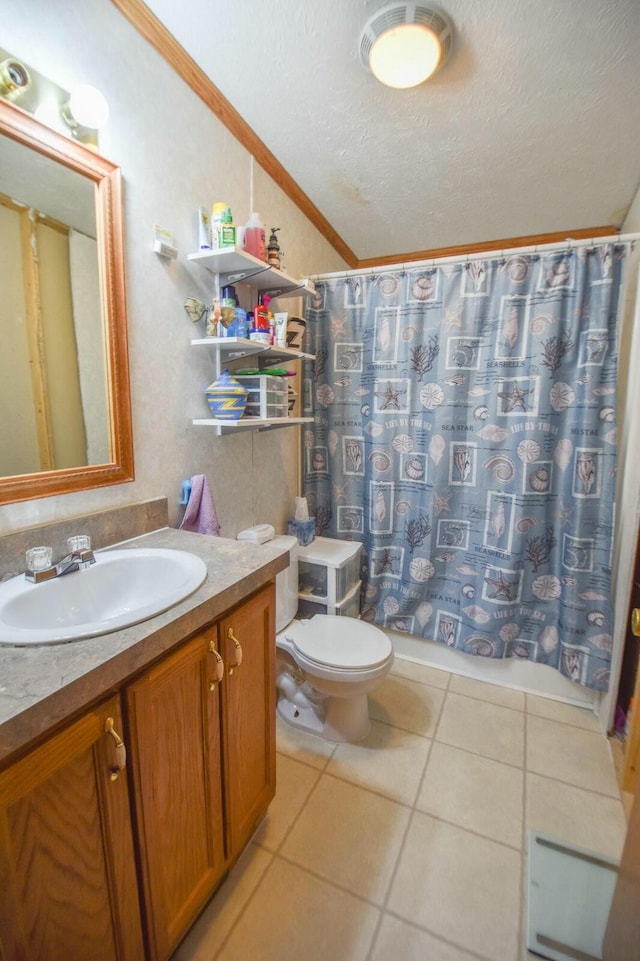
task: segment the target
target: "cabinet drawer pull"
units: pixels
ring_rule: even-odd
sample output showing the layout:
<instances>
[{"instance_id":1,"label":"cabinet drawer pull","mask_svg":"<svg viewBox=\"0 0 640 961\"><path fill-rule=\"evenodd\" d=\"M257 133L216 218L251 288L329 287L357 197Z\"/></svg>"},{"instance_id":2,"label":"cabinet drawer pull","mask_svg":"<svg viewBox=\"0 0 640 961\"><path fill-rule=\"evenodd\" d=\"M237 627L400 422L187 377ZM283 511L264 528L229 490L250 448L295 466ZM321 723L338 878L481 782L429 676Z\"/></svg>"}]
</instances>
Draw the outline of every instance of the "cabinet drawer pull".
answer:
<instances>
[{"instance_id":1,"label":"cabinet drawer pull","mask_svg":"<svg viewBox=\"0 0 640 961\"><path fill-rule=\"evenodd\" d=\"M632 612L631 619L631 629L634 636L640 636L640 608L634 608Z\"/></svg>"},{"instance_id":2,"label":"cabinet drawer pull","mask_svg":"<svg viewBox=\"0 0 640 961\"><path fill-rule=\"evenodd\" d=\"M235 664L231 665L228 670L229 675L233 674L235 668L239 668L242 663L243 653L241 644L235 636L231 627L229 627L227 633L228 639L232 641L235 647L236 657Z\"/></svg>"},{"instance_id":3,"label":"cabinet drawer pull","mask_svg":"<svg viewBox=\"0 0 640 961\"><path fill-rule=\"evenodd\" d=\"M209 646L209 652L216 658L215 675L215 679L209 681L209 690L214 691L218 683L222 682L224 675L224 663L220 654L216 649L214 641L210 641Z\"/></svg>"},{"instance_id":4,"label":"cabinet drawer pull","mask_svg":"<svg viewBox=\"0 0 640 961\"><path fill-rule=\"evenodd\" d=\"M115 744L116 764L110 768L110 780L114 781L118 779L120 772L126 767L126 748L123 741L114 728L114 721L112 717L108 717L105 722L104 732L108 734L113 738Z\"/></svg>"}]
</instances>

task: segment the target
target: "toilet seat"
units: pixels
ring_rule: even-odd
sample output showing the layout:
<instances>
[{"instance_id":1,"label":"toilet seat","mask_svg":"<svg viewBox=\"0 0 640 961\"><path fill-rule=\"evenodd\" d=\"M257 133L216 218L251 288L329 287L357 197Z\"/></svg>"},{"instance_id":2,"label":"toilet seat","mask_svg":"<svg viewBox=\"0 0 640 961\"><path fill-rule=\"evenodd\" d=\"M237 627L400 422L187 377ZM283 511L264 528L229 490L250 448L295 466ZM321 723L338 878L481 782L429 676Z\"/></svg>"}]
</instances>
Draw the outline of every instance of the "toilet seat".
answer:
<instances>
[{"instance_id":1,"label":"toilet seat","mask_svg":"<svg viewBox=\"0 0 640 961\"><path fill-rule=\"evenodd\" d=\"M373 670L387 663L394 653L390 640L380 629L368 623L358 620L334 615L315 615L312 619L295 623L283 633L304 660L323 668L330 668L342 672L352 672Z\"/></svg>"}]
</instances>

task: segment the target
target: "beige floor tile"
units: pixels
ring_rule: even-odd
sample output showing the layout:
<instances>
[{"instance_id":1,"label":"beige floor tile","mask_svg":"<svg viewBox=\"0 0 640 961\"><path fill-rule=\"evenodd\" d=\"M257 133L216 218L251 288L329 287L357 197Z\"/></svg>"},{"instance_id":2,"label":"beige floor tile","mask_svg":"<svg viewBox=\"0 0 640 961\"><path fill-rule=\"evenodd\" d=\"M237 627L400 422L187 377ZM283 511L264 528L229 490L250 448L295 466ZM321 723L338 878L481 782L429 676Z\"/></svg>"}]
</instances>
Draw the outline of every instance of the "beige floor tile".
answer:
<instances>
[{"instance_id":1,"label":"beige floor tile","mask_svg":"<svg viewBox=\"0 0 640 961\"><path fill-rule=\"evenodd\" d=\"M257 887L262 877L272 860L271 854L251 844L249 845L203 912L194 926L173 955L171 961L212 961L218 948L228 934Z\"/></svg>"},{"instance_id":2,"label":"beige floor tile","mask_svg":"<svg viewBox=\"0 0 640 961\"><path fill-rule=\"evenodd\" d=\"M521 856L517 851L421 813L416 813L411 824L392 886L387 907L391 911L468 950L497 961L517 961L520 902Z\"/></svg>"},{"instance_id":3,"label":"beige floor tile","mask_svg":"<svg viewBox=\"0 0 640 961\"><path fill-rule=\"evenodd\" d=\"M627 825L623 806L621 801L554 780L529 773L527 777L526 794L526 828L536 830L562 841L589 849L616 859L620 858L626 835Z\"/></svg>"},{"instance_id":4,"label":"beige floor tile","mask_svg":"<svg viewBox=\"0 0 640 961\"><path fill-rule=\"evenodd\" d=\"M370 712L371 718L428 737L433 735L445 694L444 690L433 687L390 674L373 694L369 696Z\"/></svg>"},{"instance_id":5,"label":"beige floor tile","mask_svg":"<svg viewBox=\"0 0 640 961\"><path fill-rule=\"evenodd\" d=\"M382 905L400 849L410 814L409 809L383 797L328 775L324 773L280 850L282 856L340 886L377 904Z\"/></svg>"},{"instance_id":6,"label":"beige floor tile","mask_svg":"<svg viewBox=\"0 0 640 961\"><path fill-rule=\"evenodd\" d=\"M594 712L588 709L574 706L550 699L533 695L526 695L526 708L528 713L551 720L565 723L588 730L600 732L600 721Z\"/></svg>"},{"instance_id":7,"label":"beige floor tile","mask_svg":"<svg viewBox=\"0 0 640 961\"><path fill-rule=\"evenodd\" d=\"M400 657L396 655L391 669L391 673L418 682L427 684L444 690L448 687L451 676L449 672L422 664Z\"/></svg>"},{"instance_id":8,"label":"beige floor tile","mask_svg":"<svg viewBox=\"0 0 640 961\"><path fill-rule=\"evenodd\" d=\"M527 715L527 769L535 773L570 783L583 788L619 798L619 792L613 764L606 739L598 733L582 730L562 723Z\"/></svg>"},{"instance_id":9,"label":"beige floor tile","mask_svg":"<svg viewBox=\"0 0 640 961\"><path fill-rule=\"evenodd\" d=\"M355 744L339 744L329 763L325 772L378 792L403 804L414 805L431 744L430 739L372 720L371 734L365 740Z\"/></svg>"},{"instance_id":10,"label":"beige floor tile","mask_svg":"<svg viewBox=\"0 0 640 961\"><path fill-rule=\"evenodd\" d=\"M283 754L277 754L276 795L269 808L268 813L254 836L255 842L272 851L276 851L304 804L320 776L320 772L306 764L300 763Z\"/></svg>"},{"instance_id":11,"label":"beige floor tile","mask_svg":"<svg viewBox=\"0 0 640 961\"><path fill-rule=\"evenodd\" d=\"M522 837L524 771L444 744L434 742L429 758L425 775L416 805L420 810L507 844L521 848Z\"/></svg>"},{"instance_id":12,"label":"beige floor tile","mask_svg":"<svg viewBox=\"0 0 640 961\"><path fill-rule=\"evenodd\" d=\"M376 908L341 890L276 857L227 942L215 957L217 961L331 961L365 961L373 937L379 914Z\"/></svg>"},{"instance_id":13,"label":"beige floor tile","mask_svg":"<svg viewBox=\"0 0 640 961\"><path fill-rule=\"evenodd\" d=\"M460 949L447 943L423 930L407 923L389 914L385 914L380 927L370 961L475 961L475 957Z\"/></svg>"},{"instance_id":14,"label":"beige floor tile","mask_svg":"<svg viewBox=\"0 0 640 961\"><path fill-rule=\"evenodd\" d=\"M482 701L453 693L447 693L436 735L436 740L509 764L522 766L524 762L524 713Z\"/></svg>"},{"instance_id":15,"label":"beige floor tile","mask_svg":"<svg viewBox=\"0 0 640 961\"><path fill-rule=\"evenodd\" d=\"M487 701L493 704L517 710L525 710L525 697L524 693L499 685L485 682L459 675L452 675L448 690L460 694Z\"/></svg>"},{"instance_id":16,"label":"beige floor tile","mask_svg":"<svg viewBox=\"0 0 640 961\"><path fill-rule=\"evenodd\" d=\"M324 769L328 760L335 750L335 743L315 735L306 732L293 726L282 719L276 713L276 746L277 750L295 759L315 767L320 770Z\"/></svg>"}]
</instances>

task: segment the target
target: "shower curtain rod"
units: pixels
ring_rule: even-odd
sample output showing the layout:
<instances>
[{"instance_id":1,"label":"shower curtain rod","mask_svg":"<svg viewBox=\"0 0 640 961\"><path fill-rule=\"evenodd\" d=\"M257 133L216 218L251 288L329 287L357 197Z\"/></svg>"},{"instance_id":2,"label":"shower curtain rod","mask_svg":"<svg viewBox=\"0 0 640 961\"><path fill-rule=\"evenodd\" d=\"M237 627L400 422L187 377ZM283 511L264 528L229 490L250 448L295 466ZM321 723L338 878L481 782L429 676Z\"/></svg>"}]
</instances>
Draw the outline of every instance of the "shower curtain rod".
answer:
<instances>
[{"instance_id":1,"label":"shower curtain rod","mask_svg":"<svg viewBox=\"0 0 640 961\"><path fill-rule=\"evenodd\" d=\"M497 258L519 254L527 254L585 247L597 246L601 244L614 243L633 243L640 239L640 233L613 235L581 240L574 240L568 237L566 241L523 247L506 248L502 250L491 250L471 254L436 258L357 269L337 271L313 275L310 279L314 281L360 276L385 272L396 272L439 265Z\"/></svg>"}]
</instances>

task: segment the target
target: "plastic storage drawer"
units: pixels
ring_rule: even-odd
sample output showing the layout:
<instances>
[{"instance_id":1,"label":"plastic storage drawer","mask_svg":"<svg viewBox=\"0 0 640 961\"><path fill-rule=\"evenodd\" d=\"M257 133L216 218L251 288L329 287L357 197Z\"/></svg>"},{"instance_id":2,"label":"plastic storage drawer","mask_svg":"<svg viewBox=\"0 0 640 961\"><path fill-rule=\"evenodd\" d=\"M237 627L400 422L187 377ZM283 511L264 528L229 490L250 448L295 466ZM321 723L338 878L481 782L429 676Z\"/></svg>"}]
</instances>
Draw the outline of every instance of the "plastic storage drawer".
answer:
<instances>
[{"instance_id":1,"label":"plastic storage drawer","mask_svg":"<svg viewBox=\"0 0 640 961\"><path fill-rule=\"evenodd\" d=\"M298 607L297 618L302 619L312 617L316 614L327 614L359 618L360 611L360 596L361 584L359 580L354 587L344 599L337 605L330 605L325 601L306 596L298 595Z\"/></svg>"},{"instance_id":2,"label":"plastic storage drawer","mask_svg":"<svg viewBox=\"0 0 640 961\"><path fill-rule=\"evenodd\" d=\"M299 592L326 601L328 605L335 607L349 594L360 579L360 557L362 545L356 542L345 542L323 537L317 537L308 546L300 547L298 552L299 568Z\"/></svg>"},{"instance_id":3,"label":"plastic storage drawer","mask_svg":"<svg viewBox=\"0 0 640 961\"><path fill-rule=\"evenodd\" d=\"M243 417L255 417L264 419L284 417L288 416L288 386L286 378L266 375L244 375L234 374L235 377L247 391L247 398L246 407Z\"/></svg>"}]
</instances>

